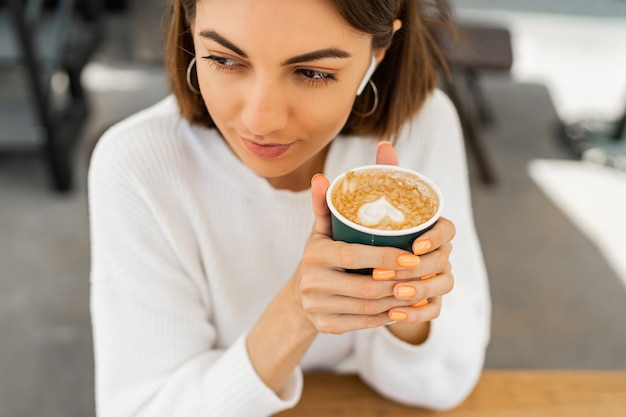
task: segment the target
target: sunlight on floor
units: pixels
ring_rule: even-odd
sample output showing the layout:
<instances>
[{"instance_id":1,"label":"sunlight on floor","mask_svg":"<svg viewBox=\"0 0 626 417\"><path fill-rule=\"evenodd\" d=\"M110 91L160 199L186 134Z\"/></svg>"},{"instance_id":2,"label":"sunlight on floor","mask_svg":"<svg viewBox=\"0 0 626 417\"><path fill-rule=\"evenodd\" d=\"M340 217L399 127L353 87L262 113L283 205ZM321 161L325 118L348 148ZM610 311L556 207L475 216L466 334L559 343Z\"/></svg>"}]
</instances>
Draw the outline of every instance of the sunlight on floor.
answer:
<instances>
[{"instance_id":1,"label":"sunlight on floor","mask_svg":"<svg viewBox=\"0 0 626 417\"><path fill-rule=\"evenodd\" d=\"M531 162L528 167L529 174L545 193L600 250L626 287L626 258L623 253L626 246L626 172L606 167L591 162L537 159Z\"/></svg>"}]
</instances>

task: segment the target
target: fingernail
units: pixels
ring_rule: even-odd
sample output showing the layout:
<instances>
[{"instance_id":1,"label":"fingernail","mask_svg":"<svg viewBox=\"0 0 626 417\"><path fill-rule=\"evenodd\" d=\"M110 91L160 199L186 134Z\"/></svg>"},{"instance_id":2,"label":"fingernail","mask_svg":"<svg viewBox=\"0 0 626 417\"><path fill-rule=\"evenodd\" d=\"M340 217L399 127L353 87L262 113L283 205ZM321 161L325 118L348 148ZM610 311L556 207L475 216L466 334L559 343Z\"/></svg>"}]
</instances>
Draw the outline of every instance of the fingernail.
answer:
<instances>
[{"instance_id":1,"label":"fingernail","mask_svg":"<svg viewBox=\"0 0 626 417\"><path fill-rule=\"evenodd\" d=\"M400 255L397 260L398 264L403 267L411 268L419 266L421 261L419 256L414 255L410 254L403 254L405 255Z\"/></svg>"},{"instance_id":2,"label":"fingernail","mask_svg":"<svg viewBox=\"0 0 626 417\"><path fill-rule=\"evenodd\" d=\"M391 313L390 311L389 317L391 320L398 321L402 321L407 319L408 317L409 316L405 313L401 311L392 311Z\"/></svg>"},{"instance_id":3,"label":"fingernail","mask_svg":"<svg viewBox=\"0 0 626 417\"><path fill-rule=\"evenodd\" d=\"M433 278L434 278L438 275L435 273L431 274L430 274L420 277L421 280L427 280Z\"/></svg>"},{"instance_id":4,"label":"fingernail","mask_svg":"<svg viewBox=\"0 0 626 417\"><path fill-rule=\"evenodd\" d=\"M376 280L387 280L392 279L394 278L396 274L394 270L388 270L384 269L374 268L372 274L373 279Z\"/></svg>"},{"instance_id":5,"label":"fingernail","mask_svg":"<svg viewBox=\"0 0 626 417\"><path fill-rule=\"evenodd\" d=\"M429 303L428 300L429 299L425 299L421 301L412 305L411 307L421 307L427 305Z\"/></svg>"},{"instance_id":6,"label":"fingernail","mask_svg":"<svg viewBox=\"0 0 626 417\"><path fill-rule=\"evenodd\" d=\"M410 286L400 286L396 288L396 298L401 299L407 299L412 297L416 295L416 290L414 287Z\"/></svg>"},{"instance_id":7,"label":"fingernail","mask_svg":"<svg viewBox=\"0 0 626 417\"><path fill-rule=\"evenodd\" d=\"M414 243L412 248L415 255L425 254L426 253L431 249L432 245L431 241L427 240L423 240Z\"/></svg>"},{"instance_id":8,"label":"fingernail","mask_svg":"<svg viewBox=\"0 0 626 417\"><path fill-rule=\"evenodd\" d=\"M311 185L316 179L317 178L319 177L322 176L324 175L320 173L316 173L311 179Z\"/></svg>"}]
</instances>

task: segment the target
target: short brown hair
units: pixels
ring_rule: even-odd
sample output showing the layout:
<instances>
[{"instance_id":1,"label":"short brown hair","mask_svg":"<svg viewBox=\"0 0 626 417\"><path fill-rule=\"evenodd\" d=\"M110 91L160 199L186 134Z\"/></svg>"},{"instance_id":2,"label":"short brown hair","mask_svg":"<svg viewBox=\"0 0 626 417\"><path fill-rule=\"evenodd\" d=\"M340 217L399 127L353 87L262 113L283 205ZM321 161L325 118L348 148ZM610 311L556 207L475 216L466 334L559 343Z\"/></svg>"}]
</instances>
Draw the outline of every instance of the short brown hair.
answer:
<instances>
[{"instance_id":1,"label":"short brown hair","mask_svg":"<svg viewBox=\"0 0 626 417\"><path fill-rule=\"evenodd\" d=\"M372 135L380 138L393 139L398 135L404 123L420 109L428 95L436 88L440 70L447 70L444 59L435 39L435 30L454 28L452 14L445 1L435 0L333 0L337 10L347 23L360 32L372 34L372 48L388 48L385 57L372 77L378 88L379 104L375 112L366 118L352 113L341 132L346 134ZM186 81L187 68L195 54L190 24L195 17L196 0L171 0L168 9L165 46L164 52L167 71L172 91L178 101L182 116L192 122L209 127L215 126L200 96L190 91ZM363 113L373 99L371 88L366 88L365 92L355 101L354 109ZM403 23L400 30L393 34L393 22L397 18Z\"/></svg>"}]
</instances>

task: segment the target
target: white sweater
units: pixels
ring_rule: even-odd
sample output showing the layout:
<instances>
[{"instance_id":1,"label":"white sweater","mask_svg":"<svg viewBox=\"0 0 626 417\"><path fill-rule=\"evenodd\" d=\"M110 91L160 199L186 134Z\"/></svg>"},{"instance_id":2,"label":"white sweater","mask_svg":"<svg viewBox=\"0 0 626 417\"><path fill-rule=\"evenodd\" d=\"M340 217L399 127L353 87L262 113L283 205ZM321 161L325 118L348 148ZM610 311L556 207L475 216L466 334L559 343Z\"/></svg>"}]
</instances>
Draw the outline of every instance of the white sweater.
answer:
<instances>
[{"instance_id":1,"label":"white sweater","mask_svg":"<svg viewBox=\"0 0 626 417\"><path fill-rule=\"evenodd\" d=\"M438 183L445 197L444 215L455 223L457 230L451 260L456 283L453 292L443 297L442 315L433 321L428 341L416 347L396 338L384 327L338 335L319 334L279 397L254 372L245 347L246 335L268 303L291 276L301 257L313 220L309 191L295 192L274 189L265 180L244 167L214 130L191 125L180 117L172 96L113 127L102 137L94 153L89 175L89 193L92 249L91 302L96 368L96 397L98 417L153 416L175 417L212 416L267 416L296 405L302 390L302 370L332 369L349 357L363 380L381 394L402 403L438 409L454 407L470 393L480 374L489 337L490 307L487 277L473 222L462 136L453 106L439 90L429 98L420 114L407 126L395 147L400 165L418 170ZM348 168L374 163L377 141L368 138L338 137L332 143L324 171L329 180Z\"/></svg>"}]
</instances>

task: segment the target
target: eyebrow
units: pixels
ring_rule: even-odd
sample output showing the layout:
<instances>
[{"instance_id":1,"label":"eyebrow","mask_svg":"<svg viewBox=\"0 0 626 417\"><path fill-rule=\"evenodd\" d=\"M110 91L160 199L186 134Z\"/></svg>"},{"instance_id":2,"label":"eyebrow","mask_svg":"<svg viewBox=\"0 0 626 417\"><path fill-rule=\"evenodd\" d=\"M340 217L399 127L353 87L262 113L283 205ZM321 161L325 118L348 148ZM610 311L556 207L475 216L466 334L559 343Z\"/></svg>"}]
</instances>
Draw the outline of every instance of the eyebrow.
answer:
<instances>
[{"instance_id":1,"label":"eyebrow","mask_svg":"<svg viewBox=\"0 0 626 417\"><path fill-rule=\"evenodd\" d=\"M338 48L328 48L306 53L292 57L283 62L282 65L285 66L327 58L350 58L351 54ZM244 58L248 58L248 56L245 52L216 32L211 30L204 30L199 33L199 36L212 40L229 49L238 55Z\"/></svg>"},{"instance_id":2,"label":"eyebrow","mask_svg":"<svg viewBox=\"0 0 626 417\"><path fill-rule=\"evenodd\" d=\"M304 62L308 62L317 60L325 58L348 58L352 56L347 52L337 48L328 48L299 55L288 59L281 65L291 65Z\"/></svg>"},{"instance_id":3,"label":"eyebrow","mask_svg":"<svg viewBox=\"0 0 626 417\"><path fill-rule=\"evenodd\" d=\"M248 58L247 54L239 48L216 32L214 31L206 30L200 32L199 35L205 38L210 39L218 43L234 52L240 56L244 58Z\"/></svg>"}]
</instances>

